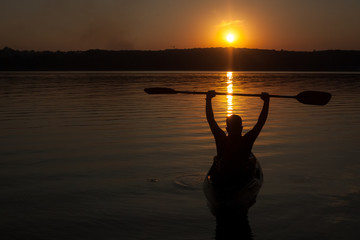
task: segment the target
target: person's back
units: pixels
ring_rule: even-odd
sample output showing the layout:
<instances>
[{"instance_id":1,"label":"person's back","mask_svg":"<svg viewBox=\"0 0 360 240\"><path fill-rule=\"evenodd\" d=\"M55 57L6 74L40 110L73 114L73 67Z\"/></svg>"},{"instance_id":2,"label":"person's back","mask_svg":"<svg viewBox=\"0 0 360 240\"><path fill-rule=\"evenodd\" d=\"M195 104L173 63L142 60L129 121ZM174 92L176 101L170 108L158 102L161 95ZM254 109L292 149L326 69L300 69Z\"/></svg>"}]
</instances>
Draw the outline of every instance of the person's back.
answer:
<instances>
[{"instance_id":1,"label":"person's back","mask_svg":"<svg viewBox=\"0 0 360 240\"><path fill-rule=\"evenodd\" d=\"M233 115L227 118L226 122L227 126L226 128L228 135L218 126L214 118L211 104L211 100L215 95L214 91L209 91L206 100L206 113L208 122L215 139L217 151L217 155L215 158L213 166L213 179L215 184L229 187L234 186L240 187L250 181L254 174L255 166L255 161L251 161L250 155L253 145L263 126L267 118L269 105L269 96L267 93L263 93L261 97L264 101L264 105L258 121L254 128L243 136L242 133L243 128L242 123L242 119L237 115Z\"/></svg>"}]
</instances>

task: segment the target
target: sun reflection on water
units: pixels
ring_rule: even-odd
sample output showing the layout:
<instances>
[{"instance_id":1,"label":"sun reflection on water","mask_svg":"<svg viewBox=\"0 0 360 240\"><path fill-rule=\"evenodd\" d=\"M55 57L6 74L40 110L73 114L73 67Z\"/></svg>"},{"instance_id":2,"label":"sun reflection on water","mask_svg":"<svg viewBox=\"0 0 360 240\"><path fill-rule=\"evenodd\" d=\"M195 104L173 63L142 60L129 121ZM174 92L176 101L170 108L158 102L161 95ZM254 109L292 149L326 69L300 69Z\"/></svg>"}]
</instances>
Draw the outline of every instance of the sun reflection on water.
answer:
<instances>
[{"instance_id":1,"label":"sun reflection on water","mask_svg":"<svg viewBox=\"0 0 360 240\"><path fill-rule=\"evenodd\" d=\"M233 73L231 72L227 72L227 93L233 93ZM231 95L227 95L227 116L231 116L233 113L233 96Z\"/></svg>"}]
</instances>

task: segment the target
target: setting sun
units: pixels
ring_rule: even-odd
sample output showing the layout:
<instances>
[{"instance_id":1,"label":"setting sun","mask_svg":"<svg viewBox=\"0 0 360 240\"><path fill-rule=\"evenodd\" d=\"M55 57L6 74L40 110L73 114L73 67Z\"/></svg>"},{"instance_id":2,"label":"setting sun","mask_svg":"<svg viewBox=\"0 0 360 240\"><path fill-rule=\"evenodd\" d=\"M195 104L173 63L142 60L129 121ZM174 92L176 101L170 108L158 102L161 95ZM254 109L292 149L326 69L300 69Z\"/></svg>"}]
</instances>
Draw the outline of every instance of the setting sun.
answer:
<instances>
[{"instance_id":1,"label":"setting sun","mask_svg":"<svg viewBox=\"0 0 360 240\"><path fill-rule=\"evenodd\" d=\"M226 38L227 42L231 43L234 42L235 38L235 37L232 33L228 33L230 34L227 34Z\"/></svg>"}]
</instances>

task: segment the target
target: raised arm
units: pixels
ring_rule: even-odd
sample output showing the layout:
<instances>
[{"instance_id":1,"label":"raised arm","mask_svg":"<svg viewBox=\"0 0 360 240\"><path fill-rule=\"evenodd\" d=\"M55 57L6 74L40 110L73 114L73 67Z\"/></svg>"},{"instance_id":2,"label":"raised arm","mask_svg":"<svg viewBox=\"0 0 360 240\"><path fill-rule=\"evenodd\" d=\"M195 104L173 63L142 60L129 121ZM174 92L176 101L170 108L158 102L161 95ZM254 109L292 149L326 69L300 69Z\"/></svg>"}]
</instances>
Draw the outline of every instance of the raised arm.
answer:
<instances>
[{"instance_id":1,"label":"raised arm","mask_svg":"<svg viewBox=\"0 0 360 240\"><path fill-rule=\"evenodd\" d=\"M215 120L213 111L212 106L212 101L211 103L212 98L216 96L216 95L215 91L208 91L206 98L206 115L208 123L213 134L216 139L219 135L220 136L226 135L223 130L219 127Z\"/></svg>"},{"instance_id":2,"label":"raised arm","mask_svg":"<svg viewBox=\"0 0 360 240\"><path fill-rule=\"evenodd\" d=\"M260 114L257 122L253 129L252 128L251 134L255 141L262 129L267 119L269 109L269 105L270 99L269 94L265 92L264 91L261 95L261 98L264 102L262 110Z\"/></svg>"}]
</instances>

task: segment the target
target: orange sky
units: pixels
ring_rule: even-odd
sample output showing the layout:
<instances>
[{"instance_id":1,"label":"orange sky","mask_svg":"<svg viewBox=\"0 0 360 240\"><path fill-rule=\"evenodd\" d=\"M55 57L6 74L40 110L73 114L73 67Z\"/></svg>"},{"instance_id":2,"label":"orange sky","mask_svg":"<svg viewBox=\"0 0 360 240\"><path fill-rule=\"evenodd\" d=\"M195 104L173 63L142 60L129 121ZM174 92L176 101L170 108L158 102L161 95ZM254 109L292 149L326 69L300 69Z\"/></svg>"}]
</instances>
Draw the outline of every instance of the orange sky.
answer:
<instances>
[{"instance_id":1,"label":"orange sky","mask_svg":"<svg viewBox=\"0 0 360 240\"><path fill-rule=\"evenodd\" d=\"M66 0L59 1L51 0L1 0L0 5L0 49L6 46L17 49L52 50L70 50L107 49L117 50L126 49L135 49L152 50L173 48L224 47L228 46L252 48L297 50L350 49L360 50L360 32L357 27L360 22L360 0L319 0L315 1L305 0L255 0L251 1L219 0L103 0L78 0L74 1ZM224 39L224 33L231 30L236 36L236 41L230 45Z\"/></svg>"}]
</instances>

